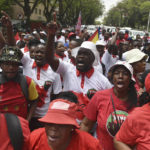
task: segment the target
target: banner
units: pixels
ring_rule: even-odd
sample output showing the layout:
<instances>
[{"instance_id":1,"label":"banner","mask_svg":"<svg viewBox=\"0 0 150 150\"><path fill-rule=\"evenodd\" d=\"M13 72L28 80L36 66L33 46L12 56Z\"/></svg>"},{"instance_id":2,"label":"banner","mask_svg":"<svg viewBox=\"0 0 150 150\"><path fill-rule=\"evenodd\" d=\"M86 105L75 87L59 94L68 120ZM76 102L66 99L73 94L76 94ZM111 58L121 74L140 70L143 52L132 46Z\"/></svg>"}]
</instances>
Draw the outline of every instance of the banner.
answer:
<instances>
[{"instance_id":1,"label":"banner","mask_svg":"<svg viewBox=\"0 0 150 150\"><path fill-rule=\"evenodd\" d=\"M75 31L76 35L79 35L81 28L81 11L79 14L78 21L76 27L76 33Z\"/></svg>"}]
</instances>

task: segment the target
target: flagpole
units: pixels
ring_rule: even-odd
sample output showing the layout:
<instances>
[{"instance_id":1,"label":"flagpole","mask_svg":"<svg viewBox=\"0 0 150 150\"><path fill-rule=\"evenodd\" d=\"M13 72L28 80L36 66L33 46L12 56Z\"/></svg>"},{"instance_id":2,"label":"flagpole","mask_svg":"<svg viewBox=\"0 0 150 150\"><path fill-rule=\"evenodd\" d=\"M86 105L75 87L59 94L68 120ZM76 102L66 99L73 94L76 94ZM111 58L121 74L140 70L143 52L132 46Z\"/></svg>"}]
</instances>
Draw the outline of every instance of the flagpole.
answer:
<instances>
[{"instance_id":1,"label":"flagpole","mask_svg":"<svg viewBox=\"0 0 150 150\"><path fill-rule=\"evenodd\" d=\"M147 27L147 33L149 31L149 27L150 19L150 10L149 12L148 20Z\"/></svg>"}]
</instances>

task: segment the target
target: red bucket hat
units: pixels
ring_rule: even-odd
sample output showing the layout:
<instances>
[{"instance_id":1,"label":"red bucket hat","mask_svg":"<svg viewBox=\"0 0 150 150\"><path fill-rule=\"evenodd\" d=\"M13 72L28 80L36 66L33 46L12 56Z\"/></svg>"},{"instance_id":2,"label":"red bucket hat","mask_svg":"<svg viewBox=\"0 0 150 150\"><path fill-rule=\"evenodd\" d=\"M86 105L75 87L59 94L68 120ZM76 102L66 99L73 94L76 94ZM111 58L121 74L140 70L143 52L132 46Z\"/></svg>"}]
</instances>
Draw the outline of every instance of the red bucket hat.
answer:
<instances>
[{"instance_id":1,"label":"red bucket hat","mask_svg":"<svg viewBox=\"0 0 150 150\"><path fill-rule=\"evenodd\" d=\"M50 103L48 111L45 116L38 120L45 123L62 124L69 125L73 125L77 128L80 128L76 120L76 114L77 106L76 104L66 100L60 99L56 99L58 100L55 100Z\"/></svg>"},{"instance_id":2,"label":"red bucket hat","mask_svg":"<svg viewBox=\"0 0 150 150\"><path fill-rule=\"evenodd\" d=\"M146 92L148 92L149 94L150 90L150 72L146 77L145 82L145 84Z\"/></svg>"}]
</instances>

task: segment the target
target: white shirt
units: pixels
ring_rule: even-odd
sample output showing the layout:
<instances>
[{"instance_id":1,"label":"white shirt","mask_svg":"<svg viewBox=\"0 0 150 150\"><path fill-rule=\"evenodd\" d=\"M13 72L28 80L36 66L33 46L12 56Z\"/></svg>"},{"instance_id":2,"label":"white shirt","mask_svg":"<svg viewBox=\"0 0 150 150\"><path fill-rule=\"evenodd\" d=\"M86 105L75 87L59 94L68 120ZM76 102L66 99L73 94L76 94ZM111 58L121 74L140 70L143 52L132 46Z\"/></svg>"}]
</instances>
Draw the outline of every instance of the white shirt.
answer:
<instances>
[{"instance_id":1,"label":"white shirt","mask_svg":"<svg viewBox=\"0 0 150 150\"><path fill-rule=\"evenodd\" d=\"M54 94L57 94L62 91L62 86L61 82L60 75L59 75L52 70L50 66L48 66L47 70L43 70L41 67L40 72L40 80L38 76L38 71L37 67L32 68L34 61L33 59L29 59L29 57L25 56L24 56L22 60L23 66L23 74L30 77L31 78L41 87L43 87L46 81L51 82L50 86L47 91L47 94L44 101L45 101L45 104L41 107L37 107L33 116L36 117L43 117L46 113L48 109L51 97L50 97L52 90Z\"/></svg>"},{"instance_id":2,"label":"white shirt","mask_svg":"<svg viewBox=\"0 0 150 150\"><path fill-rule=\"evenodd\" d=\"M63 53L67 56L65 57L64 57L63 61L70 62L69 56L68 55L68 51L67 50Z\"/></svg>"},{"instance_id":3,"label":"white shirt","mask_svg":"<svg viewBox=\"0 0 150 150\"><path fill-rule=\"evenodd\" d=\"M104 40L104 37L101 33L99 36L99 40Z\"/></svg>"},{"instance_id":4,"label":"white shirt","mask_svg":"<svg viewBox=\"0 0 150 150\"><path fill-rule=\"evenodd\" d=\"M109 50L106 50L102 57L102 62L105 66L106 71L105 75L107 76L109 70L117 61L119 59L118 56L114 57L107 51Z\"/></svg>"},{"instance_id":5,"label":"white shirt","mask_svg":"<svg viewBox=\"0 0 150 150\"><path fill-rule=\"evenodd\" d=\"M55 38L55 42L63 42L61 43L65 44L65 38L66 37L62 36L61 37L57 39L56 35Z\"/></svg>"},{"instance_id":6,"label":"white shirt","mask_svg":"<svg viewBox=\"0 0 150 150\"><path fill-rule=\"evenodd\" d=\"M20 49L23 54L28 53L29 56L29 51L25 51L25 47L27 46L24 47Z\"/></svg>"},{"instance_id":7,"label":"white shirt","mask_svg":"<svg viewBox=\"0 0 150 150\"><path fill-rule=\"evenodd\" d=\"M62 75L63 77L64 92L65 91L69 91L71 90L80 93L88 94L87 93L89 89L94 89L98 91L101 90L107 89L112 87L112 86L106 77L102 74L95 68L94 67L94 72L90 78L89 78L85 76L84 79L84 86L85 87L81 88L81 79L82 79L81 75L79 76L77 76L76 71L76 67L73 65L69 63L62 61L60 61L58 68L56 72Z\"/></svg>"},{"instance_id":8,"label":"white shirt","mask_svg":"<svg viewBox=\"0 0 150 150\"><path fill-rule=\"evenodd\" d=\"M99 61L97 66L94 66L94 68L96 68L99 72L103 74L103 69L101 64L100 61Z\"/></svg>"}]
</instances>

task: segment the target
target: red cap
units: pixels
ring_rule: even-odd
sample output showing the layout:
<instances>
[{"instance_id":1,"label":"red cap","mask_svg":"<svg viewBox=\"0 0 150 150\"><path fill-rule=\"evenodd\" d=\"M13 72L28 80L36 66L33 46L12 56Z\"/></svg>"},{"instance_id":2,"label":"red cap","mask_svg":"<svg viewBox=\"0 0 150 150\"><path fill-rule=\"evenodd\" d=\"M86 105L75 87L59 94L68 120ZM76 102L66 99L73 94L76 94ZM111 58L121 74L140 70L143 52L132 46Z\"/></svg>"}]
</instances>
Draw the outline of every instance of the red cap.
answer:
<instances>
[{"instance_id":1,"label":"red cap","mask_svg":"<svg viewBox=\"0 0 150 150\"><path fill-rule=\"evenodd\" d=\"M73 35L75 35L75 33L74 32L70 32L68 35L68 39L69 38Z\"/></svg>"},{"instance_id":2,"label":"red cap","mask_svg":"<svg viewBox=\"0 0 150 150\"><path fill-rule=\"evenodd\" d=\"M47 123L60 124L70 125L74 125L76 128L80 128L76 120L76 116L75 113L76 115L77 106L76 104L71 102L67 100L59 99L52 101L50 104L48 111L46 115L40 119L39 120L39 121Z\"/></svg>"},{"instance_id":3,"label":"red cap","mask_svg":"<svg viewBox=\"0 0 150 150\"><path fill-rule=\"evenodd\" d=\"M145 84L146 92L148 92L149 94L150 90L150 72L146 77L145 82Z\"/></svg>"}]
</instances>

